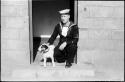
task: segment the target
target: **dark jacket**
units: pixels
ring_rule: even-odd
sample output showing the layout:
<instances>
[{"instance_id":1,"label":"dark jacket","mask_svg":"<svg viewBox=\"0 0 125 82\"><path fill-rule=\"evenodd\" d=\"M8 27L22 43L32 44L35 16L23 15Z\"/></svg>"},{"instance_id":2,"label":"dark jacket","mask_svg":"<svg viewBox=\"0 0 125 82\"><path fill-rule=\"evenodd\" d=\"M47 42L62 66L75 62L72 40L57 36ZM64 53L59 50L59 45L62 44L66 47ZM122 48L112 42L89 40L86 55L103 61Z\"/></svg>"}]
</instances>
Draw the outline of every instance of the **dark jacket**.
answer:
<instances>
[{"instance_id":1,"label":"dark jacket","mask_svg":"<svg viewBox=\"0 0 125 82\"><path fill-rule=\"evenodd\" d=\"M69 28L68 33L67 31L67 36L65 37L61 34L62 30L61 31L62 25L62 23L60 23L56 25L52 34L48 41L48 43L53 44L54 41L59 34L60 36L60 37L58 45L59 45L66 41L67 43L67 45L72 44L76 44L76 46L79 38L79 30L77 25L73 24L73 22L70 22L70 24L68 28Z\"/></svg>"}]
</instances>

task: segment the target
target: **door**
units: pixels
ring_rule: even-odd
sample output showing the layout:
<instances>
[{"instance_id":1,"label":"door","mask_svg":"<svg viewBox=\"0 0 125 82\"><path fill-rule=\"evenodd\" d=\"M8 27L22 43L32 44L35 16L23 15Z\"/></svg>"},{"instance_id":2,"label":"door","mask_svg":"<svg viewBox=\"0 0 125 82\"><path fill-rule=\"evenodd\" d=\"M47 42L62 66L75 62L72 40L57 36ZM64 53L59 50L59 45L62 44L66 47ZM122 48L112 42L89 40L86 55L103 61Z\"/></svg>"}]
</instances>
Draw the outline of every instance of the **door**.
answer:
<instances>
[{"instance_id":1,"label":"door","mask_svg":"<svg viewBox=\"0 0 125 82\"><path fill-rule=\"evenodd\" d=\"M37 50L40 44L40 42L44 43L45 41L46 43L52 33L56 24L59 23L60 19L60 15L59 15L58 11L68 8L71 9L71 19L74 23L76 19L75 20L74 14L75 10L74 12L75 7L74 4L75 6L75 1L71 0L32 0L32 2L30 2L30 13L32 13L30 17L31 21L30 19L30 34L31 32L30 40L33 40L31 41L30 41L30 45L33 45L31 46L32 48L30 49L31 53L31 62L33 62L35 58ZM55 46L58 42L58 41L57 39L55 42Z\"/></svg>"}]
</instances>

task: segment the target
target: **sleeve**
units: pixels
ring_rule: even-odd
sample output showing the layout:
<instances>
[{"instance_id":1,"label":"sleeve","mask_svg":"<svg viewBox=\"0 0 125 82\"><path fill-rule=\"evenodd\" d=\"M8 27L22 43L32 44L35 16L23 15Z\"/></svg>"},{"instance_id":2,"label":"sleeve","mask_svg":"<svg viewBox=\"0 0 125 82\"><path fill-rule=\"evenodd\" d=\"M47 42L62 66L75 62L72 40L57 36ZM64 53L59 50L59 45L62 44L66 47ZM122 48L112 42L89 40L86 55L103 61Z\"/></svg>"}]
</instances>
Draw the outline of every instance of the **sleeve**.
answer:
<instances>
[{"instance_id":1,"label":"sleeve","mask_svg":"<svg viewBox=\"0 0 125 82\"><path fill-rule=\"evenodd\" d=\"M76 44L77 44L77 43L79 39L79 29L77 25L75 25L73 29L73 36L72 40L68 41L67 40L67 44L73 44L71 43Z\"/></svg>"},{"instance_id":2,"label":"sleeve","mask_svg":"<svg viewBox=\"0 0 125 82\"><path fill-rule=\"evenodd\" d=\"M50 45L53 44L58 34L58 25L56 25L52 34L48 41L48 42Z\"/></svg>"}]
</instances>

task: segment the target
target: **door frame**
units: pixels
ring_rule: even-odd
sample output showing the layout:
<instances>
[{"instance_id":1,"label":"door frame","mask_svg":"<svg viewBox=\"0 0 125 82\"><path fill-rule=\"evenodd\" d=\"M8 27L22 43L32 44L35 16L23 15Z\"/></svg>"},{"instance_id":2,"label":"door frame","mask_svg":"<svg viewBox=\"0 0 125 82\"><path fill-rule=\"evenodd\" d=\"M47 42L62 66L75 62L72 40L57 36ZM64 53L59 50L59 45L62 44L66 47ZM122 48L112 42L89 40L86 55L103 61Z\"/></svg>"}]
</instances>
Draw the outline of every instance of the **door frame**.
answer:
<instances>
[{"instance_id":1,"label":"door frame","mask_svg":"<svg viewBox=\"0 0 125 82\"><path fill-rule=\"evenodd\" d=\"M33 34L32 21L32 0L28 0L28 8L29 22L29 44L30 58L30 64L33 63ZM77 24L78 24L78 0L74 0L74 23ZM76 58L76 62L74 63L77 63L77 55Z\"/></svg>"},{"instance_id":2,"label":"door frame","mask_svg":"<svg viewBox=\"0 0 125 82\"><path fill-rule=\"evenodd\" d=\"M29 22L29 44L30 58L30 64L33 63L33 35L32 22L32 0L28 0L28 8Z\"/></svg>"}]
</instances>

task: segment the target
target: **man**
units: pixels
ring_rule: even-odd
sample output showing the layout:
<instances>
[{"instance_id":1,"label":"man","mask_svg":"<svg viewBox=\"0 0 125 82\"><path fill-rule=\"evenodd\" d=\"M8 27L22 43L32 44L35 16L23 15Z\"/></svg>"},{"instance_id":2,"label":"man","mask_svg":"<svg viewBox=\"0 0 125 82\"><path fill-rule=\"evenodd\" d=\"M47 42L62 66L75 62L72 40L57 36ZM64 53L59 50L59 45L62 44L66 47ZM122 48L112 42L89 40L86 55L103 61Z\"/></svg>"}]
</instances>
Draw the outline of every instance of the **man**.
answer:
<instances>
[{"instance_id":1,"label":"man","mask_svg":"<svg viewBox=\"0 0 125 82\"><path fill-rule=\"evenodd\" d=\"M76 55L77 48L77 44L79 37L79 33L78 26L74 24L72 24L74 23L70 21L70 9L67 9L63 10L59 11L59 12L61 16L61 22L55 26L55 28L51 36L48 41L49 46L50 45L53 44L54 41L59 34L60 38L58 45L55 47L54 51L54 55L55 61L60 62L58 63L66 62L66 63L65 67L67 68L71 67L74 59L75 53Z\"/></svg>"}]
</instances>

